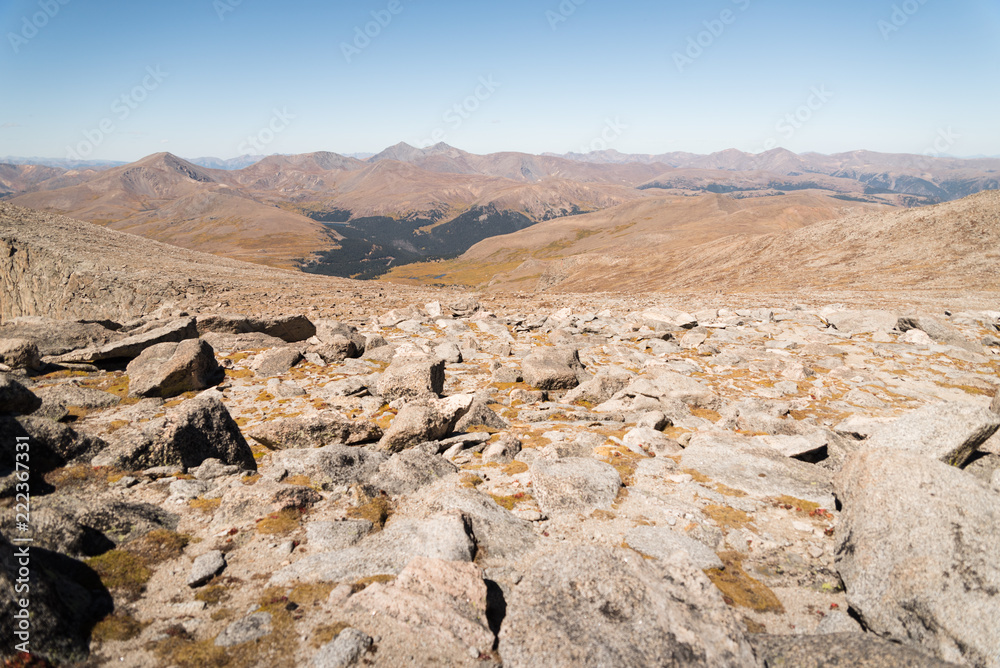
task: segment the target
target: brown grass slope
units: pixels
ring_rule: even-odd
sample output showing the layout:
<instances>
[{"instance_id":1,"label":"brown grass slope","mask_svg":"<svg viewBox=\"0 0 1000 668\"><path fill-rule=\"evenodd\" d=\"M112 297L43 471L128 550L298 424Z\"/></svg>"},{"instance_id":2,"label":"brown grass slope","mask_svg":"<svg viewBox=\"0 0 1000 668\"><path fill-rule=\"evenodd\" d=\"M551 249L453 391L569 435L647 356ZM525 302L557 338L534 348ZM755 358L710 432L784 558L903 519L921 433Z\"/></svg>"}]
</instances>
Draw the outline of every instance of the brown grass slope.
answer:
<instances>
[{"instance_id":1,"label":"brown grass slope","mask_svg":"<svg viewBox=\"0 0 1000 668\"><path fill-rule=\"evenodd\" d=\"M804 191L792 194L739 200L723 195L703 195L695 197L660 196L626 204L596 213L547 221L518 232L484 240L455 260L398 267L385 278L392 281L473 285L490 284L499 289L548 289L558 284L560 290L587 292L638 289L655 292L669 287L661 279L688 256L691 248L735 234L755 235L789 231L860 210L872 209L871 205L841 201L818 192Z\"/></svg>"},{"instance_id":2,"label":"brown grass slope","mask_svg":"<svg viewBox=\"0 0 1000 668\"><path fill-rule=\"evenodd\" d=\"M160 153L131 164L105 171L85 183L47 191L30 193L14 198L13 203L49 212L60 213L179 246L233 258L281 267L294 267L297 260L334 245L322 225L304 216L257 201L252 196L219 181L224 172L202 168L167 153Z\"/></svg>"},{"instance_id":3,"label":"brown grass slope","mask_svg":"<svg viewBox=\"0 0 1000 668\"><path fill-rule=\"evenodd\" d=\"M741 235L700 246L666 278L677 288L719 289L729 291L841 289L873 291L890 290L976 292L1000 292L1000 191L987 191L956 201L919 209L862 214L818 224L787 234L771 234L753 237Z\"/></svg>"}]
</instances>

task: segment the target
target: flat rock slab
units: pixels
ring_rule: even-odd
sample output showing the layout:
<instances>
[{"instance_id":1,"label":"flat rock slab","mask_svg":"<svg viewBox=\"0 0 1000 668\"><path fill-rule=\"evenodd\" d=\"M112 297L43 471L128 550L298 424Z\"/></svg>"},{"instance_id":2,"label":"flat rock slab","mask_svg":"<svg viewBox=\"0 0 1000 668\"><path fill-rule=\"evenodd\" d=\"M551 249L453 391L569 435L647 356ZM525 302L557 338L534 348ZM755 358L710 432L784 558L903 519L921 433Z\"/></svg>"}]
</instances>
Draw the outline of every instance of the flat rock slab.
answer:
<instances>
[{"instance_id":1,"label":"flat rock slab","mask_svg":"<svg viewBox=\"0 0 1000 668\"><path fill-rule=\"evenodd\" d=\"M723 568L723 563L713 550L697 540L666 527L640 526L627 531L625 541L629 547L645 555L662 560L667 559L677 552L682 551L687 553L696 567L702 570L717 568Z\"/></svg>"},{"instance_id":2,"label":"flat rock slab","mask_svg":"<svg viewBox=\"0 0 1000 668\"><path fill-rule=\"evenodd\" d=\"M414 557L421 556L450 561L472 562L476 546L468 535L463 518L458 513L421 520L402 519L388 524L384 530L370 536L360 543L349 548L310 555L280 570L271 577L270 585L283 586L299 582L350 582L370 575L398 575Z\"/></svg>"},{"instance_id":3,"label":"flat rock slab","mask_svg":"<svg viewBox=\"0 0 1000 668\"><path fill-rule=\"evenodd\" d=\"M695 434L681 456L681 467L694 469L715 481L745 492L758 498L788 496L816 503L825 508L834 508L830 472L817 466L786 457L769 447L755 443L754 438L716 432Z\"/></svg>"},{"instance_id":4,"label":"flat rock slab","mask_svg":"<svg viewBox=\"0 0 1000 668\"><path fill-rule=\"evenodd\" d=\"M533 563L521 583L512 589L507 601L507 615L501 628L499 650L506 666L513 668L544 666L713 666L740 667L757 665L737 618L722 600L722 595L685 555L678 553L666 562L651 562L626 549L573 545L548 551Z\"/></svg>"},{"instance_id":5,"label":"flat rock slab","mask_svg":"<svg viewBox=\"0 0 1000 668\"><path fill-rule=\"evenodd\" d=\"M552 461L541 460L534 463L530 469L533 493L542 511L549 515L562 512L581 512L587 514L597 509L610 509L622 486L621 478L615 468L608 464L591 458L569 457Z\"/></svg>"},{"instance_id":6,"label":"flat rock slab","mask_svg":"<svg viewBox=\"0 0 1000 668\"><path fill-rule=\"evenodd\" d=\"M916 453L866 449L850 457L835 479L837 495L843 507L836 535L836 564L846 589L847 600L869 629L892 640L919 646L943 660L981 666L1000 666L1000 496L963 471Z\"/></svg>"},{"instance_id":7,"label":"flat rock slab","mask_svg":"<svg viewBox=\"0 0 1000 668\"><path fill-rule=\"evenodd\" d=\"M163 326L141 334L126 337L98 347L87 348L51 358L49 361L56 363L92 362L117 359L135 359L146 349L160 343L178 342L188 339L197 338L198 334L194 318L181 318Z\"/></svg>"},{"instance_id":8,"label":"flat rock slab","mask_svg":"<svg viewBox=\"0 0 1000 668\"><path fill-rule=\"evenodd\" d=\"M758 658L767 668L828 668L832 666L840 666L856 668L948 668L955 665L935 658L915 649L884 640L872 634L852 633L837 633L818 635L755 635L749 636Z\"/></svg>"},{"instance_id":9,"label":"flat rock slab","mask_svg":"<svg viewBox=\"0 0 1000 668\"><path fill-rule=\"evenodd\" d=\"M988 440L1000 427L1000 415L989 410L963 403L941 403L922 407L874 430L866 443L868 447L878 450L890 450L911 452L955 466L963 466L980 445Z\"/></svg>"},{"instance_id":10,"label":"flat rock slab","mask_svg":"<svg viewBox=\"0 0 1000 668\"><path fill-rule=\"evenodd\" d=\"M304 448L315 448L335 444L343 444L354 445L379 439L382 435L382 430L375 424L366 420L352 421L336 413L325 413L319 415L304 417L281 418L261 423L248 430L248 436L274 450Z\"/></svg>"},{"instance_id":11,"label":"flat rock slab","mask_svg":"<svg viewBox=\"0 0 1000 668\"><path fill-rule=\"evenodd\" d=\"M419 448L413 448L393 455L380 465L378 472L372 483L377 488L391 495L409 494L418 490L456 472L459 468L441 456L429 453Z\"/></svg>"},{"instance_id":12,"label":"flat rock slab","mask_svg":"<svg viewBox=\"0 0 1000 668\"><path fill-rule=\"evenodd\" d=\"M291 476L302 475L307 476L311 481L328 489L332 487L367 482L377 472L380 465L386 459L386 455L373 452L360 448L334 444L319 448L290 449L272 453L272 465L286 470Z\"/></svg>"},{"instance_id":13,"label":"flat rock slab","mask_svg":"<svg viewBox=\"0 0 1000 668\"><path fill-rule=\"evenodd\" d=\"M270 614L265 612L257 612L232 623L215 639L214 644L219 647L229 647L253 641L268 635L272 632L272 618Z\"/></svg>"}]
</instances>

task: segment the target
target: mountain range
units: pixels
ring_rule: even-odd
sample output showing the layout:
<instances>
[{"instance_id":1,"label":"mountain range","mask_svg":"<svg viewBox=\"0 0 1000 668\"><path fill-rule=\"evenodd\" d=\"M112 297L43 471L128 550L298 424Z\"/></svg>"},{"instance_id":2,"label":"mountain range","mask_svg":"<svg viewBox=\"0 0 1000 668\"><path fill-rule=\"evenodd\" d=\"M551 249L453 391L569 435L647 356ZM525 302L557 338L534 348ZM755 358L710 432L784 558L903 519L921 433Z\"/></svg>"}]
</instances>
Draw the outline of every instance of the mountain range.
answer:
<instances>
[{"instance_id":1,"label":"mountain range","mask_svg":"<svg viewBox=\"0 0 1000 668\"><path fill-rule=\"evenodd\" d=\"M1000 159L963 159L859 151L832 155L796 154L780 148L754 155L731 149L705 156L679 152L656 155L624 154L611 150L587 154L545 155L510 152L475 155L442 143L423 149L400 143L364 159L327 152L188 161L164 152L129 164L80 168L26 164L0 164L0 196L26 207L63 214L176 245L258 263L346 277L373 278L401 265L455 258L484 240L533 228L546 221L562 220L545 228L599 229L599 221L631 222L631 232L589 236L642 244L641 234L661 234L656 221L666 221L673 239L677 220L686 229L705 228L714 239L746 226L716 225L716 210L735 205L756 221L793 221L793 227L873 208L921 206L954 200L985 190L1000 188ZM408 278L424 274L415 269L401 273ZM769 233L768 223L750 233ZM549 232L525 232L522 239Z\"/></svg>"}]
</instances>

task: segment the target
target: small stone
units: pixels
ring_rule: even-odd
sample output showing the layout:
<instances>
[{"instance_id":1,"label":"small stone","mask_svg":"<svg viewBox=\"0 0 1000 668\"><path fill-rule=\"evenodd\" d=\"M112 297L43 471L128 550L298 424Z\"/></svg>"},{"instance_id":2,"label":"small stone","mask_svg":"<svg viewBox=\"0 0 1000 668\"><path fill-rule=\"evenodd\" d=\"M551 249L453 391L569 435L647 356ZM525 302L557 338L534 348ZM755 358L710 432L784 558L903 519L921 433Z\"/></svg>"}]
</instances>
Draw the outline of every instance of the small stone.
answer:
<instances>
[{"instance_id":1,"label":"small stone","mask_svg":"<svg viewBox=\"0 0 1000 668\"><path fill-rule=\"evenodd\" d=\"M221 647L229 647L253 641L270 634L272 630L271 622L272 618L270 614L265 612L258 612L231 623L214 641L215 645Z\"/></svg>"},{"instance_id":2,"label":"small stone","mask_svg":"<svg viewBox=\"0 0 1000 668\"><path fill-rule=\"evenodd\" d=\"M222 552L218 550L213 550L196 558L192 566L187 582L188 586L192 588L196 588L205 584L218 574L224 570L226 566L226 561Z\"/></svg>"}]
</instances>

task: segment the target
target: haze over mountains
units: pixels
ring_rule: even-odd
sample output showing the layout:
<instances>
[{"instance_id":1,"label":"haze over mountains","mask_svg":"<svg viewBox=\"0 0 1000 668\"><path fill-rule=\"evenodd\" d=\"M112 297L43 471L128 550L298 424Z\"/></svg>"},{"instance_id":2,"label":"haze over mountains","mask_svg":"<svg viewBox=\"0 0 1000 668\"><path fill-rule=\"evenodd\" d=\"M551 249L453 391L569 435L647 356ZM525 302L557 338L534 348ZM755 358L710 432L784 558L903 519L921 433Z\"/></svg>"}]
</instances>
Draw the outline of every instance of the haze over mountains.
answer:
<instances>
[{"instance_id":1,"label":"haze over mountains","mask_svg":"<svg viewBox=\"0 0 1000 668\"><path fill-rule=\"evenodd\" d=\"M649 236L676 240L678 224L700 243L734 233L767 234L775 225L795 228L862 209L935 204L1000 187L1000 159L965 160L861 151L832 155L796 154L780 148L754 155L731 149L704 156L686 153L629 155L610 150L587 154L541 155L512 152L475 155L442 143L423 149L400 143L363 160L330 152L198 160L210 168L164 153L110 168L71 169L37 165L0 164L0 196L22 206L67 215L175 245L257 263L346 277L373 278L403 264L456 257L483 240L532 228L519 238L549 237L558 226L594 230L584 247L596 253L630 245L641 249ZM717 225L716 213L737 201L745 222ZM612 235L598 221L630 226ZM536 230L539 223L558 219L562 221ZM401 272L411 278L423 273Z\"/></svg>"}]
</instances>

